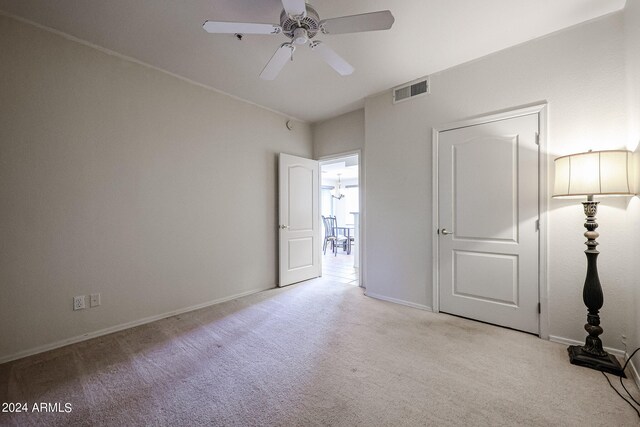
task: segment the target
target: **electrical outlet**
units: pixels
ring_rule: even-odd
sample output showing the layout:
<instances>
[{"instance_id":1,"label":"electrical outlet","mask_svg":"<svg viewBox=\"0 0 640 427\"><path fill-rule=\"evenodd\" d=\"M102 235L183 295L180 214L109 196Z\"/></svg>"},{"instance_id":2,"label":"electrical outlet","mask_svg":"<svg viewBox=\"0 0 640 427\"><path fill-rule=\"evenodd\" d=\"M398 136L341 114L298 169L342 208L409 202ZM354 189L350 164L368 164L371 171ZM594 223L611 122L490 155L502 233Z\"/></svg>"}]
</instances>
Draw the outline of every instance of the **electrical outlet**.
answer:
<instances>
[{"instance_id":1,"label":"electrical outlet","mask_svg":"<svg viewBox=\"0 0 640 427\"><path fill-rule=\"evenodd\" d=\"M73 310L81 310L86 308L85 301L85 296L75 296L73 299Z\"/></svg>"},{"instance_id":2,"label":"electrical outlet","mask_svg":"<svg viewBox=\"0 0 640 427\"><path fill-rule=\"evenodd\" d=\"M95 293L97 294L91 294L90 297L90 307L96 307L101 305L101 298L100 293Z\"/></svg>"}]
</instances>

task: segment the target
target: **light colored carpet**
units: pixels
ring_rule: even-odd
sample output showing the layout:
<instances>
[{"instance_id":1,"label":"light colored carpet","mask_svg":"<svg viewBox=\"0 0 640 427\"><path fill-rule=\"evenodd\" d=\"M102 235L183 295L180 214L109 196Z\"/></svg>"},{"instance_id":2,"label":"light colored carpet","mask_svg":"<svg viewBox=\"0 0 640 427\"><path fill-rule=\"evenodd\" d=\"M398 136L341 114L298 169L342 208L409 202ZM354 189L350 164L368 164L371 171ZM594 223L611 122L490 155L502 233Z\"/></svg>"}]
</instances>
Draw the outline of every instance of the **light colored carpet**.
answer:
<instances>
[{"instance_id":1,"label":"light colored carpet","mask_svg":"<svg viewBox=\"0 0 640 427\"><path fill-rule=\"evenodd\" d=\"M166 425L179 426L212 425L244 426L259 425L298 426L321 425L351 426L452 425L479 426L611 426L638 425L637 415L610 389L601 373L568 364L566 348L530 335L441 314L435 314L368 298L357 287L321 279L286 288L273 290L16 361L0 366L0 402L70 402L72 413L34 413L15 415L0 413L0 425Z\"/></svg>"}]
</instances>

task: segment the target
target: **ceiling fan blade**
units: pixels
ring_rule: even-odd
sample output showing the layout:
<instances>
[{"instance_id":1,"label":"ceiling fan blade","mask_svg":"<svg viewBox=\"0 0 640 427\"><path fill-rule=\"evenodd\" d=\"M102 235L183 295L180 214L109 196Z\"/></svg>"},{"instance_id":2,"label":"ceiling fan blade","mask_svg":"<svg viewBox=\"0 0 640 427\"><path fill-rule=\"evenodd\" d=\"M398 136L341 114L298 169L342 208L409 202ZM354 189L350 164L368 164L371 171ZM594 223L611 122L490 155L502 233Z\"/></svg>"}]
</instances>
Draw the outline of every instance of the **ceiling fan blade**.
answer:
<instances>
[{"instance_id":1,"label":"ceiling fan blade","mask_svg":"<svg viewBox=\"0 0 640 427\"><path fill-rule=\"evenodd\" d=\"M299 16L305 14L306 10L305 0L282 0L283 7L286 12L289 16Z\"/></svg>"},{"instance_id":2,"label":"ceiling fan blade","mask_svg":"<svg viewBox=\"0 0 640 427\"><path fill-rule=\"evenodd\" d=\"M309 45L314 52L315 52L329 65L338 73L343 76L349 75L353 73L354 69L350 64L341 57L331 48L327 45L319 41L315 41Z\"/></svg>"},{"instance_id":3,"label":"ceiling fan blade","mask_svg":"<svg viewBox=\"0 0 640 427\"><path fill-rule=\"evenodd\" d=\"M340 34L362 32L369 31L386 30L391 28L395 19L389 10L382 11L334 18L319 21L321 30L324 34Z\"/></svg>"},{"instance_id":4,"label":"ceiling fan blade","mask_svg":"<svg viewBox=\"0 0 640 427\"><path fill-rule=\"evenodd\" d=\"M295 50L295 46L285 43L277 50L264 68L259 77L264 80L274 80L283 68L287 62L292 58L293 51Z\"/></svg>"},{"instance_id":5,"label":"ceiling fan blade","mask_svg":"<svg viewBox=\"0 0 640 427\"><path fill-rule=\"evenodd\" d=\"M210 33L228 33L233 34L237 33L242 34L277 34L281 32L281 26L273 24L253 23L228 22L214 21L206 21L203 25L204 30Z\"/></svg>"}]
</instances>

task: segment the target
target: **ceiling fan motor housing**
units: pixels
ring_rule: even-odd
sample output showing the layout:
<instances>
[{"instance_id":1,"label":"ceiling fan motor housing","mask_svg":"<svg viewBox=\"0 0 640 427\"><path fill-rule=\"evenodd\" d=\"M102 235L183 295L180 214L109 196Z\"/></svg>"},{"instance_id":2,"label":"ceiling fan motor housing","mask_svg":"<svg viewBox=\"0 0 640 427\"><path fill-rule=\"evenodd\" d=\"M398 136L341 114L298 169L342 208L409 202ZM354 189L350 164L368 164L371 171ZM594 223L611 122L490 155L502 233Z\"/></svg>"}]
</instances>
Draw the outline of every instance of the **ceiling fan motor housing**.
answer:
<instances>
[{"instance_id":1,"label":"ceiling fan motor housing","mask_svg":"<svg viewBox=\"0 0 640 427\"><path fill-rule=\"evenodd\" d=\"M295 32L298 29L302 29L306 31L306 36L309 40L314 37L320 29L319 21L320 22L319 16L315 9L310 5L306 4L306 15L298 20L290 17L284 9L281 13L280 20L283 34L284 34L291 39L298 39L302 33L302 31ZM303 43L300 38L300 43L296 44L302 44L306 43L306 39Z\"/></svg>"}]
</instances>

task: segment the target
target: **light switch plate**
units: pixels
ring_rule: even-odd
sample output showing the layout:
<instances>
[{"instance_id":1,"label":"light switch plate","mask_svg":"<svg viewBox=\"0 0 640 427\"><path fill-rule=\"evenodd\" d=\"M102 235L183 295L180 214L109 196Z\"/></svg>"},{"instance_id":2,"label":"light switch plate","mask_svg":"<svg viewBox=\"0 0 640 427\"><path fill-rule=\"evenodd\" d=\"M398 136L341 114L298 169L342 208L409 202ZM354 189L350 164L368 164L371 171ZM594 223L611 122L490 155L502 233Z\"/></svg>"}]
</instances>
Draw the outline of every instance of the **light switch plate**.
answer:
<instances>
[{"instance_id":1,"label":"light switch plate","mask_svg":"<svg viewBox=\"0 0 640 427\"><path fill-rule=\"evenodd\" d=\"M101 305L101 298L100 293L95 293L97 294L91 294L90 297L90 307L96 307Z\"/></svg>"}]
</instances>

